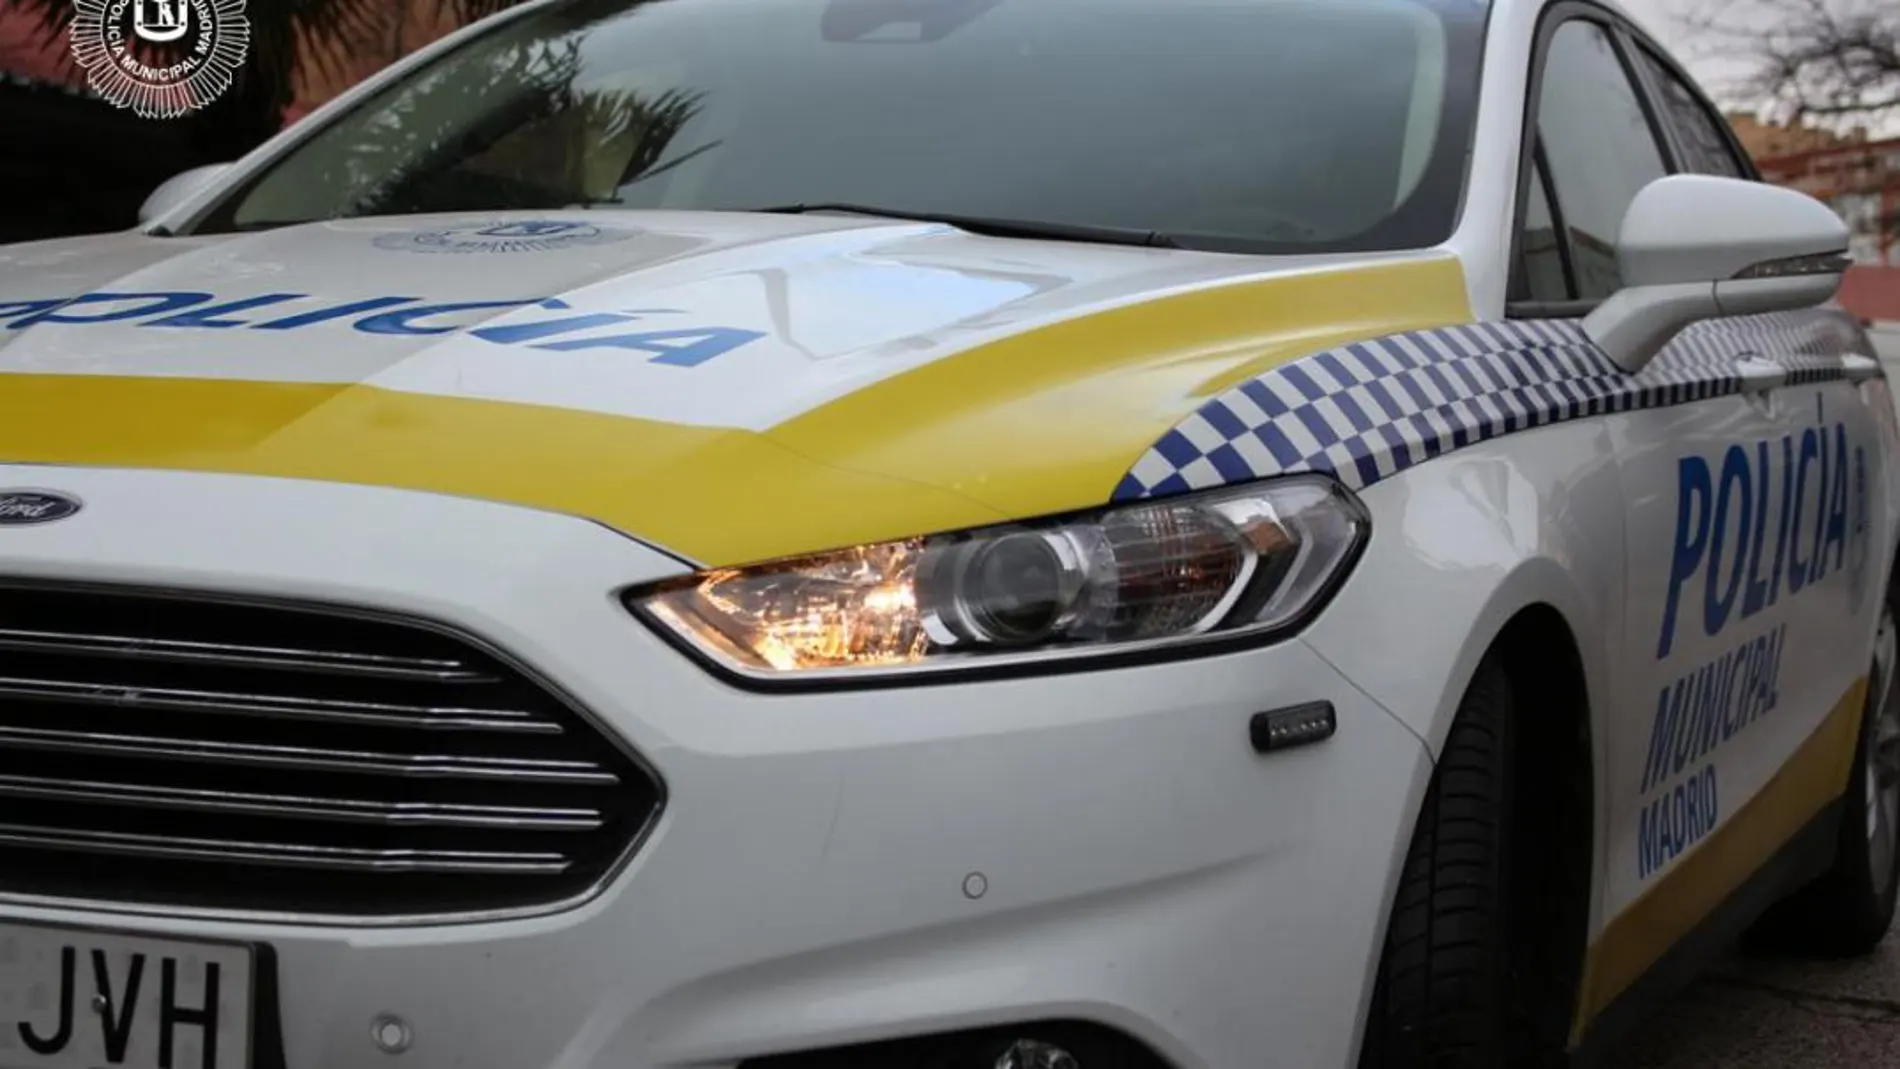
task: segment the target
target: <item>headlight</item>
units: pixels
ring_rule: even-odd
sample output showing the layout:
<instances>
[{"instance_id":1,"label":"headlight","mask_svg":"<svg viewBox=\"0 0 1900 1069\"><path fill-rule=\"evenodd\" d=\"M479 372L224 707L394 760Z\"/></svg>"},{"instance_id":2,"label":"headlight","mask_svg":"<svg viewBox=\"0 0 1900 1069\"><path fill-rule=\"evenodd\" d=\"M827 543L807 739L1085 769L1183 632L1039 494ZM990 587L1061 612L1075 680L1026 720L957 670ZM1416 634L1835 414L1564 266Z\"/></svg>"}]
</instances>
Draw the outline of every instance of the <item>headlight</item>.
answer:
<instances>
[{"instance_id":1,"label":"headlight","mask_svg":"<svg viewBox=\"0 0 1900 1069\"><path fill-rule=\"evenodd\" d=\"M1117 507L1081 515L875 544L736 568L718 569L628 593L626 602L639 614L729 671L760 679L856 678L1149 651L1279 631L1301 623L1349 566L1368 533L1367 515L1358 501L1331 480L1307 475Z\"/></svg>"}]
</instances>

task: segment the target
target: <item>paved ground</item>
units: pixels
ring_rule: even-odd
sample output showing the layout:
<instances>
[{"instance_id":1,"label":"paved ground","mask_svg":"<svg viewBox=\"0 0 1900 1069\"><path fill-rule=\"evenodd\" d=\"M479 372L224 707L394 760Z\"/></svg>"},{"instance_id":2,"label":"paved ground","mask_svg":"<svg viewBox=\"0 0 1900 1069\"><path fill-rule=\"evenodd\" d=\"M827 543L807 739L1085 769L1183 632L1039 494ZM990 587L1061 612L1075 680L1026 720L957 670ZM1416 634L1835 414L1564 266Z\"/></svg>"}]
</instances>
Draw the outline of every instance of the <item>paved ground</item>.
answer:
<instances>
[{"instance_id":1,"label":"paved ground","mask_svg":"<svg viewBox=\"0 0 1900 1069\"><path fill-rule=\"evenodd\" d=\"M1871 959L1839 963L1799 963L1732 958L1712 968L1707 976L1663 1008L1614 1063L1627 1069L1871 1069L1900 1065L1900 936L1894 936Z\"/></svg>"},{"instance_id":2,"label":"paved ground","mask_svg":"<svg viewBox=\"0 0 1900 1069\"><path fill-rule=\"evenodd\" d=\"M1861 961L1819 964L1745 959L1737 954L1713 967L1705 978L1667 1005L1614 1063L1632 1069L1873 1069L1900 1065L1900 928L1875 956ZM1891 377L1900 382L1900 330L1876 333Z\"/></svg>"}]
</instances>

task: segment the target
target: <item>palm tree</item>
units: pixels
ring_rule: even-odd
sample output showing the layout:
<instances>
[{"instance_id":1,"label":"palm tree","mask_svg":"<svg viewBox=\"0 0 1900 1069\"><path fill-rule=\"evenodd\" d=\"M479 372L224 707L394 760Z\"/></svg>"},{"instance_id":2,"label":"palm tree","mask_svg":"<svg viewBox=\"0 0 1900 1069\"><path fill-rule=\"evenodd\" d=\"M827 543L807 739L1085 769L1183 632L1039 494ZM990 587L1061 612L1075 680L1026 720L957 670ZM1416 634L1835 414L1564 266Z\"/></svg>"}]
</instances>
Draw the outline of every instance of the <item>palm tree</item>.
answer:
<instances>
[{"instance_id":1,"label":"palm tree","mask_svg":"<svg viewBox=\"0 0 1900 1069\"><path fill-rule=\"evenodd\" d=\"M613 189L667 167L658 163L679 131L699 113L699 94L677 90L649 95L630 90L579 89L574 85L581 68L580 41L556 38L466 53L419 77L377 108L343 119L328 131L317 169L298 171L298 181L316 183L328 192L339 213L434 211L490 207L499 195L513 202L548 196L547 207L608 196ZM586 176L590 166L614 159L600 147L618 143L629 152L609 173ZM441 94L451 94L456 106L442 107ZM495 191L496 182L511 188L505 197ZM589 4L575 5L584 18ZM470 204L453 203L464 195Z\"/></svg>"}]
</instances>

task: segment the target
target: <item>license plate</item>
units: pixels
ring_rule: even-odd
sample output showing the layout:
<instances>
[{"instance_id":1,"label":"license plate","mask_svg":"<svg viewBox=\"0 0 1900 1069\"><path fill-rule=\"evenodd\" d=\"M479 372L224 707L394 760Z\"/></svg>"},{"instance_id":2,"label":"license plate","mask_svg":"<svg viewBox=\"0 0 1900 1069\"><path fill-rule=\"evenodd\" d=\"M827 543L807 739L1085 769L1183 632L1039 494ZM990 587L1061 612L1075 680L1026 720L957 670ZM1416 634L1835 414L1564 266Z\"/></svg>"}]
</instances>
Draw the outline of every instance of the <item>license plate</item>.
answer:
<instances>
[{"instance_id":1,"label":"license plate","mask_svg":"<svg viewBox=\"0 0 1900 1069\"><path fill-rule=\"evenodd\" d=\"M252 1030L253 950L249 946L154 938L88 930L0 923L0 1069L249 1069Z\"/></svg>"}]
</instances>

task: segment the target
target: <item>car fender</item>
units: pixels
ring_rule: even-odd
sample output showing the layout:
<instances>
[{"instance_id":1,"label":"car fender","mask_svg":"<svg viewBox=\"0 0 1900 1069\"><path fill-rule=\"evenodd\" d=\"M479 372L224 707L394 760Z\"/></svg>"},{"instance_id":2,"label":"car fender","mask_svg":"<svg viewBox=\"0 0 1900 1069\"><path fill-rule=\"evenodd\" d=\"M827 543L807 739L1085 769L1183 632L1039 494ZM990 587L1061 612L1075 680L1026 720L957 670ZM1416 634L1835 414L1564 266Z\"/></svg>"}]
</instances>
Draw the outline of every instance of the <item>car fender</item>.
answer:
<instances>
[{"instance_id":1,"label":"car fender","mask_svg":"<svg viewBox=\"0 0 1900 1069\"><path fill-rule=\"evenodd\" d=\"M1532 606L1547 606L1561 617L1576 641L1589 701L1594 791L1591 852L1594 872L1602 866L1607 733L1602 728L1608 705L1594 697L1607 693L1624 606L1625 502L1608 419L1587 419L1526 432L1444 454L1358 492L1371 517L1370 536L1350 574L1301 639L1418 737L1434 764L1477 667L1514 617ZM1411 836L1399 835L1388 863L1383 903L1390 911ZM1424 775L1387 789L1407 791L1406 814L1417 814L1431 777ZM1377 971L1377 955L1368 964L1363 988L1370 995ZM1590 896L1592 918L1600 907L1595 887Z\"/></svg>"},{"instance_id":2,"label":"car fender","mask_svg":"<svg viewBox=\"0 0 1900 1069\"><path fill-rule=\"evenodd\" d=\"M1530 606L1549 606L1559 614L1576 640L1591 711L1593 759L1602 792L1605 702L1624 611L1625 503L1607 419L1568 423L1477 445L1424 463L1360 492L1371 516L1371 536L1352 573L1303 637L1315 651L1420 737L1435 761L1460 703L1482 659L1513 618Z\"/></svg>"}]
</instances>

